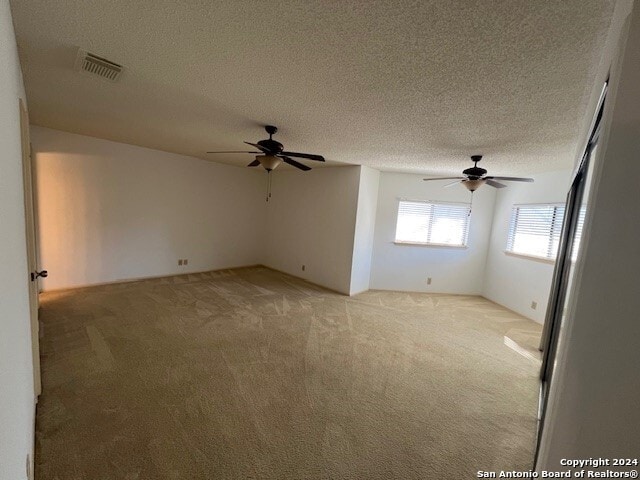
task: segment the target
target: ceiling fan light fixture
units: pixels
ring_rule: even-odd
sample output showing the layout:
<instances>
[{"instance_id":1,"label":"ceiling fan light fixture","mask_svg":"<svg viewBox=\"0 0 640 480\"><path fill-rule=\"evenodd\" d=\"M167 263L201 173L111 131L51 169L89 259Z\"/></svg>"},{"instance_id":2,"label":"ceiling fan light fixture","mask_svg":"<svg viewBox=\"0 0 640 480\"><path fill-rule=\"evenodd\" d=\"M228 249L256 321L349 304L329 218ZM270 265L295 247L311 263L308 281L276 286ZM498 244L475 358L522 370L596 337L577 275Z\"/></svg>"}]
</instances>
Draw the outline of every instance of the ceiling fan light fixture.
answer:
<instances>
[{"instance_id":1,"label":"ceiling fan light fixture","mask_svg":"<svg viewBox=\"0 0 640 480\"><path fill-rule=\"evenodd\" d=\"M283 162L305 172L312 168L289 157L291 157L323 162L325 161L324 157L320 155L305 153L285 151L283 145L276 141L271 137L278 131L277 127L268 124L265 129L269 135L269 139L261 140L255 143L245 141L244 143L253 147L256 151L208 151L207 154L227 154L234 153L251 154L253 155L258 154L252 162L247 165L249 167L256 167L260 165L269 173Z\"/></svg>"},{"instance_id":2,"label":"ceiling fan light fixture","mask_svg":"<svg viewBox=\"0 0 640 480\"><path fill-rule=\"evenodd\" d=\"M446 188L455 185L458 183L462 183L466 189L472 193L486 183L489 186L499 189L508 187L500 181L531 182L535 181L531 178L493 176L486 176L487 170L483 168L477 167L477 163L482 159L482 155L473 155L471 158L474 163L474 167L468 168L462 171L463 176L459 177L424 178L423 181L444 180L460 180L443 186Z\"/></svg>"},{"instance_id":3,"label":"ceiling fan light fixture","mask_svg":"<svg viewBox=\"0 0 640 480\"><path fill-rule=\"evenodd\" d=\"M256 160L260 162L261 166L267 171L269 172L273 170L277 167L283 162L281 158L273 155L260 155L256 156Z\"/></svg>"},{"instance_id":4,"label":"ceiling fan light fixture","mask_svg":"<svg viewBox=\"0 0 640 480\"><path fill-rule=\"evenodd\" d=\"M476 190L486 182L486 179L468 179L461 182L470 192L474 192Z\"/></svg>"}]
</instances>

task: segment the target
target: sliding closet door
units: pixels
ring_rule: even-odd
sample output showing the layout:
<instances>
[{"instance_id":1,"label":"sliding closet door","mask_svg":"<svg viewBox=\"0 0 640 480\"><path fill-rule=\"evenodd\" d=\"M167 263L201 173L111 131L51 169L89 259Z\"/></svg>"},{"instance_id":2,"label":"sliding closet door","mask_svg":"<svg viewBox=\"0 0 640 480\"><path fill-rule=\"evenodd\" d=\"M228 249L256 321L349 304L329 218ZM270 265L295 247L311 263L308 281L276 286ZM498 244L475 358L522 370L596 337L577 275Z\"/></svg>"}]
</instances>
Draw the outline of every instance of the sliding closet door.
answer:
<instances>
[{"instance_id":1,"label":"sliding closet door","mask_svg":"<svg viewBox=\"0 0 640 480\"><path fill-rule=\"evenodd\" d=\"M587 145L583 154L581 162L575 174L567 196L564 219L546 315L540 349L544 352L540 374L541 382L537 446L539 447L542 427L546 411L550 385L555 363L559 334L566 317L575 274L575 268L582 237L582 230L589 205L589 189L591 184L595 153L600 133L601 122L607 85L605 84L603 88L595 118L592 127Z\"/></svg>"}]
</instances>

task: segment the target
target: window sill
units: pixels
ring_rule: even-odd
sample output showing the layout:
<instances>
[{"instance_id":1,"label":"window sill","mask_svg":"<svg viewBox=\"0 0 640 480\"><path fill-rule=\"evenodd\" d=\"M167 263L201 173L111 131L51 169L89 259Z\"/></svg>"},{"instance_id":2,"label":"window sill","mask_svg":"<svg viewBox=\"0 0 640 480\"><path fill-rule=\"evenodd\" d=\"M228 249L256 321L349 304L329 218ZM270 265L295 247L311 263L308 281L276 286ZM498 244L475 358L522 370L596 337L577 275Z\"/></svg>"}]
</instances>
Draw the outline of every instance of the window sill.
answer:
<instances>
[{"instance_id":1,"label":"window sill","mask_svg":"<svg viewBox=\"0 0 640 480\"><path fill-rule=\"evenodd\" d=\"M544 257L537 256L518 253L513 252L509 251L503 251L506 255L524 259L531 260L542 263L551 264L555 264L556 260Z\"/></svg>"},{"instance_id":2,"label":"window sill","mask_svg":"<svg viewBox=\"0 0 640 480\"><path fill-rule=\"evenodd\" d=\"M408 246L429 247L442 248L465 249L469 248L465 245L455 245L445 244L431 243L411 242L407 242L395 241L391 243L401 246Z\"/></svg>"}]
</instances>

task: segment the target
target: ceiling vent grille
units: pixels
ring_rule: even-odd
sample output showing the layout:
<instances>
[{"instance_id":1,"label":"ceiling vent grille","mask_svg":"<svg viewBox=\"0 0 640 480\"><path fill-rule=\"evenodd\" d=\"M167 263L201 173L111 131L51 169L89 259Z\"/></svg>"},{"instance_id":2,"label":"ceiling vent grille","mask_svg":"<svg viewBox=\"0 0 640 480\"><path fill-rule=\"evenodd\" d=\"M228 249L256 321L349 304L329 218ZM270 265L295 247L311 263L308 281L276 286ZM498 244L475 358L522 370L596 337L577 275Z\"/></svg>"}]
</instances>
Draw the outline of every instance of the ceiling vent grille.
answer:
<instances>
[{"instance_id":1,"label":"ceiling vent grille","mask_svg":"<svg viewBox=\"0 0 640 480\"><path fill-rule=\"evenodd\" d=\"M75 67L82 72L84 72L101 77L113 82L117 81L120 77L123 70L123 66L93 54L79 49Z\"/></svg>"}]
</instances>

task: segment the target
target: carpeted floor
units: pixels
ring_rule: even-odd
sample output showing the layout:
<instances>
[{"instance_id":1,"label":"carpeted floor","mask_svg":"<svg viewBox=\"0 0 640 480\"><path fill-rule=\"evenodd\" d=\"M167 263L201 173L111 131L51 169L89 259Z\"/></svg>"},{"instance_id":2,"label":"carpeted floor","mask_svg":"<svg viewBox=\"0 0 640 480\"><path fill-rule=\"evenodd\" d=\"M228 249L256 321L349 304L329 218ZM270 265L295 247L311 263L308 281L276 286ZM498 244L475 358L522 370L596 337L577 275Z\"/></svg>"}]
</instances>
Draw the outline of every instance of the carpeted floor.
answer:
<instances>
[{"instance_id":1,"label":"carpeted floor","mask_svg":"<svg viewBox=\"0 0 640 480\"><path fill-rule=\"evenodd\" d=\"M506 345L510 331L531 340L530 351L540 333L540 326L480 297L369 291L350 299L263 267L256 267L119 284L43 294L41 311L43 392L37 409L37 480L170 479L472 479L478 470L531 468L534 443L538 363Z\"/></svg>"}]
</instances>

